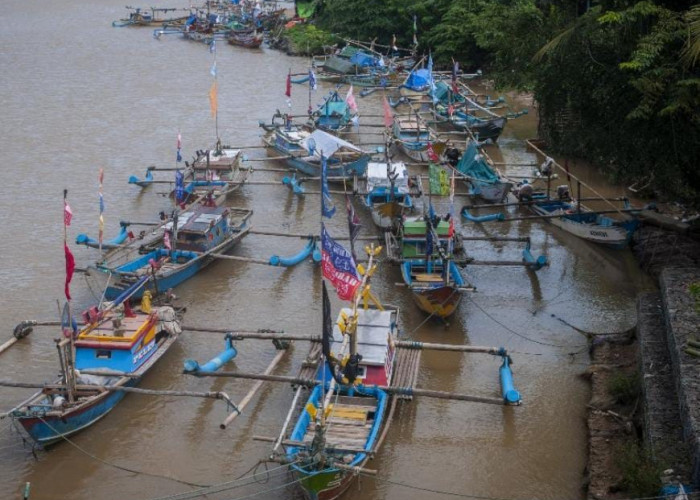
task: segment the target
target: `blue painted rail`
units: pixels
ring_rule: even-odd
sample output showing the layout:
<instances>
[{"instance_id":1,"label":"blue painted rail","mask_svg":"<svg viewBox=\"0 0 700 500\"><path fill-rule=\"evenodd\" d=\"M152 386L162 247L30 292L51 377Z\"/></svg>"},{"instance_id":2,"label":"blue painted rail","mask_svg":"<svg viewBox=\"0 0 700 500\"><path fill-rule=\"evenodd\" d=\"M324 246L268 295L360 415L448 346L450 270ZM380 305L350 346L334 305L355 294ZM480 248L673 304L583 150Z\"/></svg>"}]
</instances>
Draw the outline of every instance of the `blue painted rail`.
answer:
<instances>
[{"instance_id":1,"label":"blue painted rail","mask_svg":"<svg viewBox=\"0 0 700 500\"><path fill-rule=\"evenodd\" d=\"M205 364L200 366L196 360L189 359L184 362L184 373L211 372L216 371L237 355L237 351L233 344L233 336L229 332L225 337L225 349L220 353Z\"/></svg>"}]
</instances>

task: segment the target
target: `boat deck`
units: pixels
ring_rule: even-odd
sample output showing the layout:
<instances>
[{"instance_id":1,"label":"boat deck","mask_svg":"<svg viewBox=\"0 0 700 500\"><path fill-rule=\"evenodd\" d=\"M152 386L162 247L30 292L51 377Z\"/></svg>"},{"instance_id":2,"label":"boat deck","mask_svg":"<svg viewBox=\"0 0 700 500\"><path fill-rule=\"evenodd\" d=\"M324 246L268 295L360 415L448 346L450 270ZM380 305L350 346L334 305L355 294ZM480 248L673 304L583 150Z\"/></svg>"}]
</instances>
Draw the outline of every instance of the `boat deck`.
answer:
<instances>
[{"instance_id":1,"label":"boat deck","mask_svg":"<svg viewBox=\"0 0 700 500\"><path fill-rule=\"evenodd\" d=\"M325 435L327 446L331 447L364 448L370 434L377 408L377 400L369 397L356 397L340 396L334 405L326 421L326 431ZM310 445L314 438L316 426L311 422L302 441Z\"/></svg>"}]
</instances>

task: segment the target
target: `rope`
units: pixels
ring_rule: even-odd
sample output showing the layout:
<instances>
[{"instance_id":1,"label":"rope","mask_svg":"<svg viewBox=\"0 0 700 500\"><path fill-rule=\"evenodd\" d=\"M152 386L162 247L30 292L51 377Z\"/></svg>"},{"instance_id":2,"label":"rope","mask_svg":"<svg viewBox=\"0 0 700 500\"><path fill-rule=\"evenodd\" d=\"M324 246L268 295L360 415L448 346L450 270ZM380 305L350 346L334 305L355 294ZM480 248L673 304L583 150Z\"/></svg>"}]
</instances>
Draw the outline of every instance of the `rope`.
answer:
<instances>
[{"instance_id":1,"label":"rope","mask_svg":"<svg viewBox=\"0 0 700 500\"><path fill-rule=\"evenodd\" d=\"M469 300L473 304L490 319L511 333L525 340L541 345L560 348L588 348L588 344L563 345L544 342L528 337L510 328L492 316L470 297ZM576 354L581 351L573 352L568 354Z\"/></svg>"},{"instance_id":2,"label":"rope","mask_svg":"<svg viewBox=\"0 0 700 500\"><path fill-rule=\"evenodd\" d=\"M181 483L189 486L200 487L206 487L206 485L190 482L164 475L146 472L121 466L105 460L89 452L77 444L61 433L47 422L42 416L36 417L53 431L59 435L64 440L79 451L89 457L99 462L117 469L136 474L140 474L155 477L162 478Z\"/></svg>"},{"instance_id":3,"label":"rope","mask_svg":"<svg viewBox=\"0 0 700 500\"><path fill-rule=\"evenodd\" d=\"M628 332L636 327L636 325L626 329L621 332L592 332L581 329L561 318L552 313L551 316L566 325L570 327L576 331L588 337L602 336L611 335L618 335L623 333Z\"/></svg>"}]
</instances>

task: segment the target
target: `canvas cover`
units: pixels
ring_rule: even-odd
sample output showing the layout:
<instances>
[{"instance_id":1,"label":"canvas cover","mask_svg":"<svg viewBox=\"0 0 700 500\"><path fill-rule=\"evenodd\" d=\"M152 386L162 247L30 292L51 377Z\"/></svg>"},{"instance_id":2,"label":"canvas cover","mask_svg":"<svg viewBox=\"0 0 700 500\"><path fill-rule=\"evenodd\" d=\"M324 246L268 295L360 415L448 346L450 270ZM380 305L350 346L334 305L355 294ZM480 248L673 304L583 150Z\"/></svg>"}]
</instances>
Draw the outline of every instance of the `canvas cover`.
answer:
<instances>
[{"instance_id":1,"label":"canvas cover","mask_svg":"<svg viewBox=\"0 0 700 500\"><path fill-rule=\"evenodd\" d=\"M309 151L313 151L313 155L320 158L321 152L327 158L331 157L337 151L342 148L359 153L363 152L360 148L346 141L321 130L316 130L302 141L301 145Z\"/></svg>"}]
</instances>

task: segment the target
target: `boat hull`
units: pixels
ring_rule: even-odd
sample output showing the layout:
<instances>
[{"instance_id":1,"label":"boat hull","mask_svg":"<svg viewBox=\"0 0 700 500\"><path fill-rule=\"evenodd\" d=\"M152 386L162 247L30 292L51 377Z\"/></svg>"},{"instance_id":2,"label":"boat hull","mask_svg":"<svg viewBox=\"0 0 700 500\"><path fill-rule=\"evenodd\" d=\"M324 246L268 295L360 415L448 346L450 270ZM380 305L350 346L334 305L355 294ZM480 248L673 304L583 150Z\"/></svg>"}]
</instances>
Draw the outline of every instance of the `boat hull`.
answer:
<instances>
[{"instance_id":1,"label":"boat hull","mask_svg":"<svg viewBox=\"0 0 700 500\"><path fill-rule=\"evenodd\" d=\"M493 203L499 203L503 201L511 190L513 186L513 182L503 182L489 183L476 180L467 181L470 188L470 194L481 197L485 201Z\"/></svg>"},{"instance_id":2,"label":"boat hull","mask_svg":"<svg viewBox=\"0 0 700 500\"><path fill-rule=\"evenodd\" d=\"M354 475L349 472L336 470L311 475L302 473L297 471L295 474L299 480L303 492L306 499L311 500L334 500L338 498L351 486Z\"/></svg>"},{"instance_id":3,"label":"boat hull","mask_svg":"<svg viewBox=\"0 0 700 500\"><path fill-rule=\"evenodd\" d=\"M327 175L330 177L341 177L350 179L356 176L362 176L365 174L370 158L367 154L356 160L338 165L327 164ZM286 158L285 161L290 168L305 175L318 178L321 174L321 166L313 163L308 162L300 158L295 158ZM270 151L276 155L288 156L289 152L276 146L274 140L269 140L265 143L271 148Z\"/></svg>"},{"instance_id":4,"label":"boat hull","mask_svg":"<svg viewBox=\"0 0 700 500\"><path fill-rule=\"evenodd\" d=\"M56 443L92 425L105 416L124 398L125 392L116 391L103 394L91 402L80 407L74 411L60 416L38 416L16 417L16 419L35 442L45 447ZM127 385L136 385L135 381Z\"/></svg>"},{"instance_id":5,"label":"boat hull","mask_svg":"<svg viewBox=\"0 0 700 500\"><path fill-rule=\"evenodd\" d=\"M423 311L431 315L444 319L450 317L456 310L462 298L462 294L459 289L453 286L443 286L424 290L411 287L412 297L417 306Z\"/></svg>"}]
</instances>

